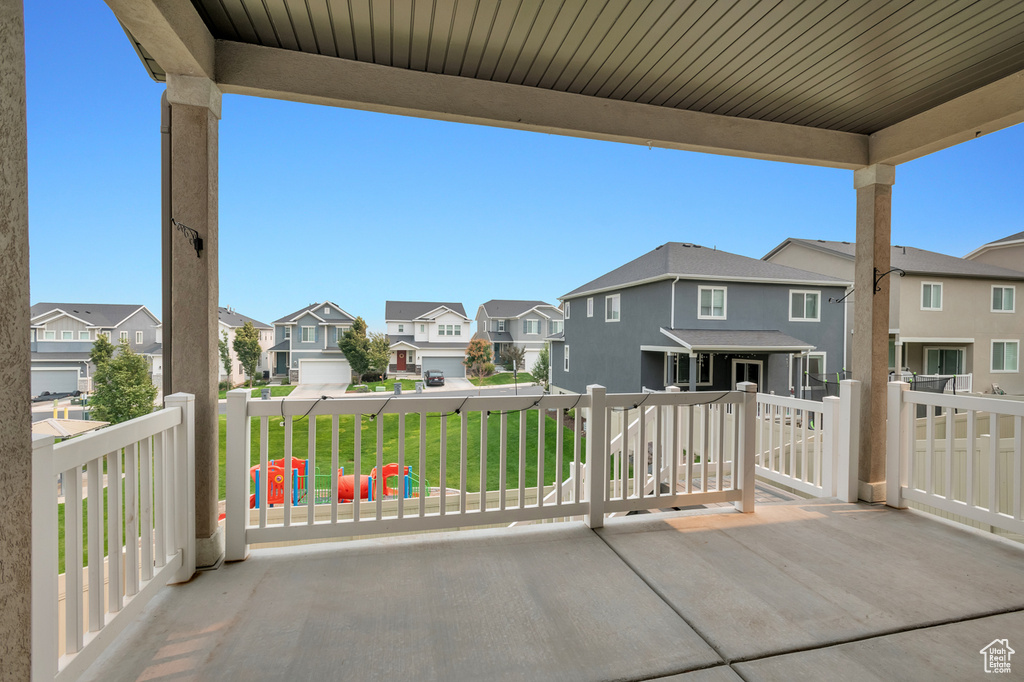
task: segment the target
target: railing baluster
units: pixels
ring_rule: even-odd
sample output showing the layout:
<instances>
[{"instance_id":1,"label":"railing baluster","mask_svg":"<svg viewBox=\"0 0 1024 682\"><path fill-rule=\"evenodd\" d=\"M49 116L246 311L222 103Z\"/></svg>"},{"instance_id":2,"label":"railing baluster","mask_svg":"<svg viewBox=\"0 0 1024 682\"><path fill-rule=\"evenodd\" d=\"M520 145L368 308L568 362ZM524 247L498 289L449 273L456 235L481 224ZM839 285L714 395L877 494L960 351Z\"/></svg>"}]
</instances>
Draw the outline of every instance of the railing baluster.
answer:
<instances>
[{"instance_id":1,"label":"railing baluster","mask_svg":"<svg viewBox=\"0 0 1024 682\"><path fill-rule=\"evenodd\" d=\"M398 455L398 479L396 483L396 487L398 492L397 505L397 515L398 519L404 518L405 485L406 477L405 455L406 449L406 423L407 413L403 411L397 415L399 420ZM382 481L386 482L386 480L381 472Z\"/></svg>"},{"instance_id":2,"label":"railing baluster","mask_svg":"<svg viewBox=\"0 0 1024 682\"><path fill-rule=\"evenodd\" d=\"M642 500L645 496L645 491L648 474L648 454L646 428L646 420L647 412L641 405L639 417L638 434L638 442L634 452L638 453L634 456L634 491Z\"/></svg>"},{"instance_id":3,"label":"railing baluster","mask_svg":"<svg viewBox=\"0 0 1024 682\"><path fill-rule=\"evenodd\" d=\"M83 627L83 550L82 543L83 531L81 469L77 467L63 471L65 506L65 524L63 541L65 550L65 653L74 653L81 650L84 638ZM103 594L101 586L99 594Z\"/></svg>"},{"instance_id":4,"label":"railing baluster","mask_svg":"<svg viewBox=\"0 0 1024 682\"><path fill-rule=\"evenodd\" d=\"M573 502L581 502L581 493L580 481L581 477L581 428L582 422L581 413L581 409L574 410L573 439L573 458L575 470L573 484Z\"/></svg>"},{"instance_id":5,"label":"railing baluster","mask_svg":"<svg viewBox=\"0 0 1024 682\"><path fill-rule=\"evenodd\" d=\"M88 461L87 470L88 518L88 555L94 559L89 562L88 574L89 578L89 632L98 632L105 624L103 591L104 579L104 546L103 501L104 497L102 467L102 457ZM162 543L161 530L159 526L161 519L158 519L158 546L161 550L158 554L163 560L160 565L166 565L166 552ZM158 496L162 495L158 487Z\"/></svg>"},{"instance_id":6,"label":"railing baluster","mask_svg":"<svg viewBox=\"0 0 1024 682\"><path fill-rule=\"evenodd\" d=\"M800 410L801 420L801 473L800 480L810 483L813 480L810 473L810 459L808 451L808 410L805 408Z\"/></svg>"},{"instance_id":7,"label":"railing baluster","mask_svg":"<svg viewBox=\"0 0 1024 682\"><path fill-rule=\"evenodd\" d=\"M361 456L362 446L361 439L363 423L363 416L360 412L353 415L353 470L353 477L352 523L359 522L362 502L361 491L362 481L361 466ZM367 485L368 491L371 485L368 480Z\"/></svg>"},{"instance_id":8,"label":"railing baluster","mask_svg":"<svg viewBox=\"0 0 1024 682\"><path fill-rule=\"evenodd\" d=\"M268 492L269 484L268 480L269 476L268 472L269 460L269 417L262 417L260 420L260 449L259 476L260 484L257 492L259 511L259 524L260 528L265 528L267 524Z\"/></svg>"},{"instance_id":9,"label":"railing baluster","mask_svg":"<svg viewBox=\"0 0 1024 682\"><path fill-rule=\"evenodd\" d=\"M468 456L468 413L459 410L460 430L459 460L460 466L460 498L459 509L461 514L467 514Z\"/></svg>"},{"instance_id":10,"label":"railing baluster","mask_svg":"<svg viewBox=\"0 0 1024 682\"><path fill-rule=\"evenodd\" d=\"M305 488L307 515L307 525L315 525L315 485L317 468L316 463L316 433L317 429L316 416L312 413L306 416L308 421L307 432L307 459L305 467Z\"/></svg>"},{"instance_id":11,"label":"railing baluster","mask_svg":"<svg viewBox=\"0 0 1024 682\"><path fill-rule=\"evenodd\" d=\"M974 490L975 482L975 453L977 436L976 431L976 411L972 409L967 412L966 451L966 486L964 500L968 507L975 507L975 502Z\"/></svg>"},{"instance_id":12,"label":"railing baluster","mask_svg":"<svg viewBox=\"0 0 1024 682\"><path fill-rule=\"evenodd\" d=\"M934 440L934 410L929 404L926 409L926 443L925 466L925 491L930 495L934 493L933 476Z\"/></svg>"},{"instance_id":13,"label":"railing baluster","mask_svg":"<svg viewBox=\"0 0 1024 682\"><path fill-rule=\"evenodd\" d=\"M507 461L508 415L503 410L500 415L499 426L499 510L504 510L506 507L507 485Z\"/></svg>"},{"instance_id":14,"label":"railing baluster","mask_svg":"<svg viewBox=\"0 0 1024 682\"><path fill-rule=\"evenodd\" d=\"M564 458L564 413L562 409L558 409L556 412L556 469L555 477L556 495L556 505L561 505L563 502L563 480Z\"/></svg>"},{"instance_id":15,"label":"railing baluster","mask_svg":"<svg viewBox=\"0 0 1024 682\"><path fill-rule=\"evenodd\" d=\"M537 506L540 507L544 506L544 493L545 461L546 451L545 442L546 420L544 408L537 408L538 426L537 470Z\"/></svg>"},{"instance_id":16,"label":"railing baluster","mask_svg":"<svg viewBox=\"0 0 1024 682\"><path fill-rule=\"evenodd\" d=\"M988 467L988 493L989 511L994 514L998 512L997 485L996 486L997 474L999 436L998 413L994 412L990 412L989 417L990 449Z\"/></svg>"},{"instance_id":17,"label":"railing baluster","mask_svg":"<svg viewBox=\"0 0 1024 682\"><path fill-rule=\"evenodd\" d=\"M383 429L385 416L379 412L376 417L376 476L370 480L369 485L373 487L372 494L376 504L376 520L382 520L383 494L384 489L383 462Z\"/></svg>"},{"instance_id":18,"label":"railing baluster","mask_svg":"<svg viewBox=\"0 0 1024 682\"><path fill-rule=\"evenodd\" d=\"M717 461L716 488L718 491L725 490L724 479L724 458L725 450L724 444L725 424L725 406L720 404L714 407L714 417L717 422L717 441L714 448L715 457ZM733 481L735 478L735 472L733 472Z\"/></svg>"},{"instance_id":19,"label":"railing baluster","mask_svg":"<svg viewBox=\"0 0 1024 682\"><path fill-rule=\"evenodd\" d=\"M108 558L108 612L115 613L120 611L123 603L122 588L122 536L121 523L123 511L121 505L121 451L119 449L107 456L107 460Z\"/></svg>"},{"instance_id":20,"label":"railing baluster","mask_svg":"<svg viewBox=\"0 0 1024 682\"><path fill-rule=\"evenodd\" d=\"M526 435L527 429L528 411L523 410L517 413L519 425L518 452L518 508L523 509L526 505L525 494L526 472L526 452L527 442Z\"/></svg>"},{"instance_id":21,"label":"railing baluster","mask_svg":"<svg viewBox=\"0 0 1024 682\"><path fill-rule=\"evenodd\" d=\"M443 517L446 513L447 487L447 473L446 469L447 451L447 413L442 412L439 419L440 435L439 488L439 514Z\"/></svg>"},{"instance_id":22,"label":"railing baluster","mask_svg":"<svg viewBox=\"0 0 1024 682\"><path fill-rule=\"evenodd\" d=\"M480 481L479 496L479 504L478 508L480 512L486 511L487 478L487 432L488 412L485 410L480 410L480 458L479 477ZM504 443L504 437L501 442Z\"/></svg>"},{"instance_id":23,"label":"railing baluster","mask_svg":"<svg viewBox=\"0 0 1024 682\"><path fill-rule=\"evenodd\" d=\"M426 476L426 446L427 414L425 411L420 411L420 418L419 459L419 517L425 516L425 504L427 493L425 486ZM440 458L443 463L443 450Z\"/></svg>"},{"instance_id":24,"label":"railing baluster","mask_svg":"<svg viewBox=\"0 0 1024 682\"><path fill-rule=\"evenodd\" d=\"M138 591L138 547L139 527L137 494L139 485L138 476L137 451L137 443L131 443L125 449L125 497L124 501L125 515L125 596L134 596Z\"/></svg>"},{"instance_id":25,"label":"railing baluster","mask_svg":"<svg viewBox=\"0 0 1024 682\"><path fill-rule=\"evenodd\" d=\"M621 413L622 417L620 427L621 431L620 440L621 452L618 472L618 484L621 493L620 497L624 500L628 498L628 494L629 448L629 441L628 434L631 411L625 407Z\"/></svg>"},{"instance_id":26,"label":"railing baluster","mask_svg":"<svg viewBox=\"0 0 1024 682\"><path fill-rule=\"evenodd\" d=\"M141 579L146 582L153 578L153 518L152 495L153 486L152 479L151 448L151 437L146 437L140 444L140 484L141 558Z\"/></svg>"},{"instance_id":27,"label":"railing baluster","mask_svg":"<svg viewBox=\"0 0 1024 682\"><path fill-rule=\"evenodd\" d=\"M166 565L167 549L166 544L167 540L165 531L166 517L165 506L166 502L165 491L165 485L166 467L164 457L164 453L166 432L162 432L154 436L154 511L155 567L160 568ZM91 537L92 524L90 524L90 539ZM90 554L92 554L92 547L90 542ZM90 479L90 491L92 485Z\"/></svg>"},{"instance_id":28,"label":"railing baluster","mask_svg":"<svg viewBox=\"0 0 1024 682\"><path fill-rule=\"evenodd\" d=\"M954 435L953 408L946 408L945 411L946 450L944 459L945 465L944 495L947 500L954 499L952 487L953 485L953 457Z\"/></svg>"},{"instance_id":29,"label":"railing baluster","mask_svg":"<svg viewBox=\"0 0 1024 682\"><path fill-rule=\"evenodd\" d=\"M710 405L706 404L702 406L702 428L701 441L702 445L701 462L701 491L706 493L709 489L708 485L708 473L710 438Z\"/></svg>"},{"instance_id":30,"label":"railing baluster","mask_svg":"<svg viewBox=\"0 0 1024 682\"><path fill-rule=\"evenodd\" d=\"M291 526L291 516L292 498L294 486L293 481L294 470L292 461L293 443L293 425L292 416L284 416L284 451L281 459L284 479L283 494L283 507L284 513L283 524L286 528ZM268 471L265 488L270 488L270 477Z\"/></svg>"},{"instance_id":31,"label":"railing baluster","mask_svg":"<svg viewBox=\"0 0 1024 682\"><path fill-rule=\"evenodd\" d=\"M674 407L670 409L677 418L680 410L685 410L687 430L685 473L685 491L688 495L693 492L693 467L695 454L695 430L696 418L695 413L699 408L693 405L682 408ZM676 495L678 490L677 471L673 463L672 472L672 484L668 494L672 496ZM673 442L672 451L676 451L677 444ZM679 429L673 427L673 434Z\"/></svg>"},{"instance_id":32,"label":"railing baluster","mask_svg":"<svg viewBox=\"0 0 1024 682\"><path fill-rule=\"evenodd\" d=\"M339 448L339 439L340 419L339 415L335 414L331 416L331 461L329 473L330 487L331 523L335 525L338 521ZM358 494L354 495L358 498Z\"/></svg>"}]
</instances>

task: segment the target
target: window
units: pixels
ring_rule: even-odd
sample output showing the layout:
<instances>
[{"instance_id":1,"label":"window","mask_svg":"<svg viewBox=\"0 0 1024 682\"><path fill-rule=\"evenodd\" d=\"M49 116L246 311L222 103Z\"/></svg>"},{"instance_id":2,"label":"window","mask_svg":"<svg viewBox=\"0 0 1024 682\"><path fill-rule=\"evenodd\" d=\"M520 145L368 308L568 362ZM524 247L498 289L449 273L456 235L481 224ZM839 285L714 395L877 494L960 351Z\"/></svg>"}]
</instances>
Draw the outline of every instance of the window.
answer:
<instances>
[{"instance_id":1,"label":"window","mask_svg":"<svg viewBox=\"0 0 1024 682\"><path fill-rule=\"evenodd\" d=\"M139 345L143 343L143 331L136 331L135 338L135 342L138 346Z\"/></svg>"},{"instance_id":2,"label":"window","mask_svg":"<svg viewBox=\"0 0 1024 682\"><path fill-rule=\"evenodd\" d=\"M56 340L56 332L54 331L46 330L48 331L44 331L44 339L47 340Z\"/></svg>"},{"instance_id":3,"label":"window","mask_svg":"<svg viewBox=\"0 0 1024 682\"><path fill-rule=\"evenodd\" d=\"M811 388L816 385L820 386L820 383L825 372L826 364L826 355L823 353L815 353L807 356L804 360L804 384L805 388ZM818 380L817 385L811 381L812 377Z\"/></svg>"},{"instance_id":4,"label":"window","mask_svg":"<svg viewBox=\"0 0 1024 682\"><path fill-rule=\"evenodd\" d=\"M992 286L992 303L991 312L1014 312L1014 303L1015 287L1011 286L1006 287L998 286Z\"/></svg>"},{"instance_id":5,"label":"window","mask_svg":"<svg viewBox=\"0 0 1024 682\"><path fill-rule=\"evenodd\" d=\"M497 320L497 331L500 332L504 332L505 330L505 321L506 320L502 319L501 320Z\"/></svg>"},{"instance_id":6,"label":"window","mask_svg":"<svg viewBox=\"0 0 1024 682\"><path fill-rule=\"evenodd\" d=\"M403 332L404 334L404 326L403 324L399 324L398 327L398 333L402 334Z\"/></svg>"},{"instance_id":7,"label":"window","mask_svg":"<svg viewBox=\"0 0 1024 682\"><path fill-rule=\"evenodd\" d=\"M570 348L567 343L564 348L564 371L567 372L569 371L570 357Z\"/></svg>"},{"instance_id":8,"label":"window","mask_svg":"<svg viewBox=\"0 0 1024 682\"><path fill-rule=\"evenodd\" d=\"M80 331L79 334L79 340L89 340L89 332L87 331Z\"/></svg>"},{"instance_id":9,"label":"window","mask_svg":"<svg viewBox=\"0 0 1024 682\"><path fill-rule=\"evenodd\" d=\"M73 336L74 336L72 331L62 331L61 334L61 340L73 340Z\"/></svg>"},{"instance_id":10,"label":"window","mask_svg":"<svg viewBox=\"0 0 1024 682\"><path fill-rule=\"evenodd\" d=\"M126 331L121 331L119 334L119 340L122 342L127 342L128 340L128 332Z\"/></svg>"},{"instance_id":11,"label":"window","mask_svg":"<svg viewBox=\"0 0 1024 682\"><path fill-rule=\"evenodd\" d=\"M523 334L530 335L539 334L539 320L535 319L524 319L523 322Z\"/></svg>"},{"instance_id":12,"label":"window","mask_svg":"<svg viewBox=\"0 0 1024 682\"><path fill-rule=\"evenodd\" d=\"M587 301L587 317L593 317L593 298L588 296Z\"/></svg>"},{"instance_id":13,"label":"window","mask_svg":"<svg viewBox=\"0 0 1024 682\"><path fill-rule=\"evenodd\" d=\"M964 373L964 362L965 348L925 347L925 375L952 375Z\"/></svg>"},{"instance_id":14,"label":"window","mask_svg":"<svg viewBox=\"0 0 1024 682\"><path fill-rule=\"evenodd\" d=\"M421 324L420 327L420 333L424 333L425 331L425 324Z\"/></svg>"},{"instance_id":15,"label":"window","mask_svg":"<svg viewBox=\"0 0 1024 682\"><path fill-rule=\"evenodd\" d=\"M714 287L698 287L699 293L699 302L698 319L726 319L726 299L727 289Z\"/></svg>"},{"instance_id":16,"label":"window","mask_svg":"<svg viewBox=\"0 0 1024 682\"><path fill-rule=\"evenodd\" d=\"M992 342L992 357L991 370L994 372L1017 372L1019 365L1019 341L1015 340L1001 340Z\"/></svg>"},{"instance_id":17,"label":"window","mask_svg":"<svg viewBox=\"0 0 1024 682\"><path fill-rule=\"evenodd\" d=\"M323 311L324 315L329 315L331 312L330 307L325 307Z\"/></svg>"},{"instance_id":18,"label":"window","mask_svg":"<svg viewBox=\"0 0 1024 682\"><path fill-rule=\"evenodd\" d=\"M888 346L888 368L891 370L896 369L896 357L895 348L896 350L895 338L890 336Z\"/></svg>"},{"instance_id":19,"label":"window","mask_svg":"<svg viewBox=\"0 0 1024 682\"><path fill-rule=\"evenodd\" d=\"M346 329L342 326L336 326L336 340L340 341L343 337L345 330Z\"/></svg>"},{"instance_id":20,"label":"window","mask_svg":"<svg viewBox=\"0 0 1024 682\"><path fill-rule=\"evenodd\" d=\"M930 283L924 282L922 285L921 310L942 310L942 283Z\"/></svg>"},{"instance_id":21,"label":"window","mask_svg":"<svg viewBox=\"0 0 1024 682\"><path fill-rule=\"evenodd\" d=\"M820 293L815 291L808 291L790 290L790 306L789 317L790 321L820 321Z\"/></svg>"},{"instance_id":22,"label":"window","mask_svg":"<svg viewBox=\"0 0 1024 682\"><path fill-rule=\"evenodd\" d=\"M563 331L563 321L557 320L553 320L549 322L549 335L552 335L560 333Z\"/></svg>"},{"instance_id":23,"label":"window","mask_svg":"<svg viewBox=\"0 0 1024 682\"><path fill-rule=\"evenodd\" d=\"M315 342L315 327L309 326L303 326L301 329L301 339L303 343Z\"/></svg>"},{"instance_id":24,"label":"window","mask_svg":"<svg viewBox=\"0 0 1024 682\"><path fill-rule=\"evenodd\" d=\"M239 374L243 374L244 372L244 366L240 363L239 362L238 368L238 372Z\"/></svg>"},{"instance_id":25,"label":"window","mask_svg":"<svg viewBox=\"0 0 1024 682\"><path fill-rule=\"evenodd\" d=\"M570 303L571 302L567 301L564 304L564 319L569 319L570 317Z\"/></svg>"},{"instance_id":26,"label":"window","mask_svg":"<svg viewBox=\"0 0 1024 682\"><path fill-rule=\"evenodd\" d=\"M461 325L454 325L454 335L457 336L461 336ZM451 328L451 326L448 327Z\"/></svg>"},{"instance_id":27,"label":"window","mask_svg":"<svg viewBox=\"0 0 1024 682\"><path fill-rule=\"evenodd\" d=\"M605 321L620 321L620 294L605 296Z\"/></svg>"},{"instance_id":28,"label":"window","mask_svg":"<svg viewBox=\"0 0 1024 682\"><path fill-rule=\"evenodd\" d=\"M668 369L669 374L666 383L684 386L689 385L690 356L682 354L671 354ZM712 385L712 368L711 355L706 353L696 354L697 362L697 376L696 385L701 386Z\"/></svg>"},{"instance_id":29,"label":"window","mask_svg":"<svg viewBox=\"0 0 1024 682\"><path fill-rule=\"evenodd\" d=\"M288 341L291 337L291 328L290 326L286 326L285 328L284 326L284 339Z\"/></svg>"}]
</instances>

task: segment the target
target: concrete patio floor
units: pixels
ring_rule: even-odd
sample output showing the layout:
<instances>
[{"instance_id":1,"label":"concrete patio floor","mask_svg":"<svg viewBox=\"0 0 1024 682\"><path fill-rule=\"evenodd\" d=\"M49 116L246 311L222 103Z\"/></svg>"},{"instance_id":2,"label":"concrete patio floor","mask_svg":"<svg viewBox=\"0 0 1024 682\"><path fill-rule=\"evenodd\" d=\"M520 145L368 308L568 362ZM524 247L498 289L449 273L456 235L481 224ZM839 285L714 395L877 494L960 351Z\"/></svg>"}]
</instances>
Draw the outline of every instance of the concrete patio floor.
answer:
<instances>
[{"instance_id":1,"label":"concrete patio floor","mask_svg":"<svg viewBox=\"0 0 1024 682\"><path fill-rule=\"evenodd\" d=\"M360 680L656 680L682 682L753 680L889 680L986 679L980 649L999 638L1023 652L1011 664L1018 677L1024 670L1024 547L919 515L876 506L802 500L759 505L754 515L719 509L612 519L596 533L577 522L399 537L254 551L248 560L200 574L187 585L166 588L84 678L96 680Z\"/></svg>"}]
</instances>

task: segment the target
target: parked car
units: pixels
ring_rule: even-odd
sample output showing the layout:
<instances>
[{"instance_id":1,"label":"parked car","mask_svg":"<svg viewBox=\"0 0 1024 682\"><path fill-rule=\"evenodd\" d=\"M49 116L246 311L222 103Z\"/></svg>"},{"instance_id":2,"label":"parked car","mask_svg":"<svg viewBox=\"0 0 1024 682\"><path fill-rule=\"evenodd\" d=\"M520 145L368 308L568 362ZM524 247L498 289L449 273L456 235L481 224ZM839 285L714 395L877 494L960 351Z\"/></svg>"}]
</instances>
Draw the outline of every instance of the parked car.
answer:
<instances>
[{"instance_id":1,"label":"parked car","mask_svg":"<svg viewBox=\"0 0 1024 682\"><path fill-rule=\"evenodd\" d=\"M427 386L442 386L445 384L444 373L440 370L427 370L424 374L424 379Z\"/></svg>"},{"instance_id":2,"label":"parked car","mask_svg":"<svg viewBox=\"0 0 1024 682\"><path fill-rule=\"evenodd\" d=\"M32 402L42 402L63 399L69 397L77 397L81 395L81 391L75 390L77 391L70 392L52 393L48 391L44 391L38 396L31 398Z\"/></svg>"}]
</instances>

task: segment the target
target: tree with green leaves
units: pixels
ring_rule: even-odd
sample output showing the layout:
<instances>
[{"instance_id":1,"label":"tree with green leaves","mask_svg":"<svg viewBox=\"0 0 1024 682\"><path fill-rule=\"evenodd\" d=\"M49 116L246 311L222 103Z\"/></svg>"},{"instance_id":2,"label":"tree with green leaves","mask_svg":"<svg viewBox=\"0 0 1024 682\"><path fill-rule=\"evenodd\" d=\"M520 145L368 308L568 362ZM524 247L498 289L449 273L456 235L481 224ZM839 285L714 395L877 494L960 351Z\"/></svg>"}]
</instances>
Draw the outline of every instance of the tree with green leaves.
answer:
<instances>
[{"instance_id":1,"label":"tree with green leaves","mask_svg":"<svg viewBox=\"0 0 1024 682\"><path fill-rule=\"evenodd\" d=\"M366 334L366 322L361 317L357 317L350 328L343 334L342 339L338 341L338 346L349 362L350 368L356 377L356 383L362 383L362 376L370 371L369 347L370 342Z\"/></svg>"},{"instance_id":2,"label":"tree with green leaves","mask_svg":"<svg viewBox=\"0 0 1024 682\"><path fill-rule=\"evenodd\" d=\"M525 364L525 348L517 346L513 344L507 344L502 347L500 361L507 371L514 368L518 371L526 371Z\"/></svg>"},{"instance_id":3,"label":"tree with green leaves","mask_svg":"<svg viewBox=\"0 0 1024 682\"><path fill-rule=\"evenodd\" d=\"M367 350L368 363L371 371L381 374L382 378L386 375L390 361L391 351L389 337L385 334L377 332L372 332L369 337L369 342Z\"/></svg>"},{"instance_id":4,"label":"tree with green leaves","mask_svg":"<svg viewBox=\"0 0 1024 682\"><path fill-rule=\"evenodd\" d=\"M250 321L246 321L241 328L236 329L233 344L234 351L249 381L249 387L252 387L254 377L257 371L262 351L259 341L259 332Z\"/></svg>"},{"instance_id":5,"label":"tree with green leaves","mask_svg":"<svg viewBox=\"0 0 1024 682\"><path fill-rule=\"evenodd\" d=\"M97 368L109 361L112 357L115 349L114 345L110 342L109 337L105 334L99 333L90 352L90 360L93 366Z\"/></svg>"},{"instance_id":6,"label":"tree with green leaves","mask_svg":"<svg viewBox=\"0 0 1024 682\"><path fill-rule=\"evenodd\" d=\"M232 362L230 356L228 341L228 334L226 330L222 330L222 336L218 342L220 355L222 366L226 374L226 380L229 389L231 387Z\"/></svg>"},{"instance_id":7,"label":"tree with green leaves","mask_svg":"<svg viewBox=\"0 0 1024 682\"><path fill-rule=\"evenodd\" d=\"M157 390L150 380L148 367L145 358L133 352L127 341L122 341L117 348L117 352L109 359L101 362L97 367L93 377L94 394L90 401L92 408L91 414L95 419L115 424L148 414L153 411Z\"/></svg>"},{"instance_id":8,"label":"tree with green leaves","mask_svg":"<svg viewBox=\"0 0 1024 682\"><path fill-rule=\"evenodd\" d=\"M550 361L549 349L546 344L538 354L538 358L532 368L531 372L536 381L543 386L545 390L549 388L548 382Z\"/></svg>"}]
</instances>

